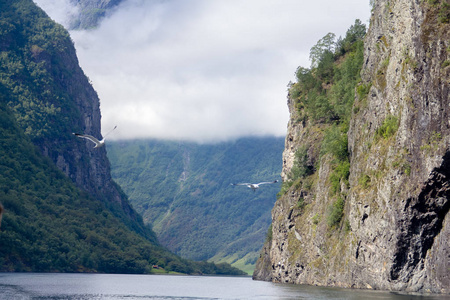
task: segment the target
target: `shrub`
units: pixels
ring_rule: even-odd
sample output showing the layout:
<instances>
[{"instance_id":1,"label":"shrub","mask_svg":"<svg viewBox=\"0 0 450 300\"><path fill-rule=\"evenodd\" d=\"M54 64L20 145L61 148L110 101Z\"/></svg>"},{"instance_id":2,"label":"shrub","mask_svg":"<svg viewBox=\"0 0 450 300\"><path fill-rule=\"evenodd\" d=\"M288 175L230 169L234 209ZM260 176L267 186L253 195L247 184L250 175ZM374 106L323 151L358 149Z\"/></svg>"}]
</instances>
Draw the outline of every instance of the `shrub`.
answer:
<instances>
[{"instance_id":1,"label":"shrub","mask_svg":"<svg viewBox=\"0 0 450 300\"><path fill-rule=\"evenodd\" d=\"M319 224L321 218L319 214L317 213L313 216L312 221L312 223L315 225Z\"/></svg>"},{"instance_id":2,"label":"shrub","mask_svg":"<svg viewBox=\"0 0 450 300\"><path fill-rule=\"evenodd\" d=\"M303 197L300 197L297 203L297 210L298 208L301 212L305 206L306 205Z\"/></svg>"},{"instance_id":3,"label":"shrub","mask_svg":"<svg viewBox=\"0 0 450 300\"><path fill-rule=\"evenodd\" d=\"M343 180L346 185L348 185L348 181L349 175L350 164L348 160L344 160L346 161L341 161L334 169L330 176L331 186L331 190L333 194L335 194L341 191L341 180Z\"/></svg>"},{"instance_id":4,"label":"shrub","mask_svg":"<svg viewBox=\"0 0 450 300\"><path fill-rule=\"evenodd\" d=\"M441 4L438 15L438 21L442 23L449 23L450 19L450 3L449 5L446 1L442 1Z\"/></svg>"},{"instance_id":5,"label":"shrub","mask_svg":"<svg viewBox=\"0 0 450 300\"><path fill-rule=\"evenodd\" d=\"M368 188L369 184L370 184L371 180L370 176L366 174L363 175L363 176L359 178L358 183L364 188Z\"/></svg>"},{"instance_id":6,"label":"shrub","mask_svg":"<svg viewBox=\"0 0 450 300\"><path fill-rule=\"evenodd\" d=\"M272 224L270 224L270 225L267 232L266 237L266 241L268 242L272 241L273 235L272 228Z\"/></svg>"},{"instance_id":7,"label":"shrub","mask_svg":"<svg viewBox=\"0 0 450 300\"><path fill-rule=\"evenodd\" d=\"M282 183L281 188L279 192L277 194L277 199L278 199L282 196L287 193L287 192L293 184L293 181L291 180L283 182Z\"/></svg>"},{"instance_id":8,"label":"shrub","mask_svg":"<svg viewBox=\"0 0 450 300\"><path fill-rule=\"evenodd\" d=\"M344 226L344 232L347 233L351 231L351 226L349 220L346 220Z\"/></svg>"},{"instance_id":9,"label":"shrub","mask_svg":"<svg viewBox=\"0 0 450 300\"><path fill-rule=\"evenodd\" d=\"M320 155L322 156L328 153L332 154L337 160L342 161L348 160L348 143L347 134L342 132L338 126L332 126L325 134L321 147L320 151Z\"/></svg>"},{"instance_id":10,"label":"shrub","mask_svg":"<svg viewBox=\"0 0 450 300\"><path fill-rule=\"evenodd\" d=\"M367 83L369 84L362 84L358 85L356 90L358 95L360 99L365 99L367 96L369 92L372 85L372 83Z\"/></svg>"},{"instance_id":11,"label":"shrub","mask_svg":"<svg viewBox=\"0 0 450 300\"><path fill-rule=\"evenodd\" d=\"M405 174L409 176L411 173L411 165L407 163L404 163L402 167L405 173Z\"/></svg>"},{"instance_id":12,"label":"shrub","mask_svg":"<svg viewBox=\"0 0 450 300\"><path fill-rule=\"evenodd\" d=\"M336 227L340 222L343 216L344 207L345 203L343 198L340 197L330 206L329 211L330 211L327 220L327 224L331 227Z\"/></svg>"},{"instance_id":13,"label":"shrub","mask_svg":"<svg viewBox=\"0 0 450 300\"><path fill-rule=\"evenodd\" d=\"M396 116L390 115L386 117L381 126L376 130L376 136L379 137L386 139L390 138L392 136L396 133L399 126L398 118Z\"/></svg>"},{"instance_id":14,"label":"shrub","mask_svg":"<svg viewBox=\"0 0 450 300\"><path fill-rule=\"evenodd\" d=\"M312 172L311 168L307 165L307 161L308 157L307 155L308 147L306 146L302 146L296 151L295 155L294 164L289 175L289 179L293 181L294 181L299 178L303 178L311 174Z\"/></svg>"}]
</instances>

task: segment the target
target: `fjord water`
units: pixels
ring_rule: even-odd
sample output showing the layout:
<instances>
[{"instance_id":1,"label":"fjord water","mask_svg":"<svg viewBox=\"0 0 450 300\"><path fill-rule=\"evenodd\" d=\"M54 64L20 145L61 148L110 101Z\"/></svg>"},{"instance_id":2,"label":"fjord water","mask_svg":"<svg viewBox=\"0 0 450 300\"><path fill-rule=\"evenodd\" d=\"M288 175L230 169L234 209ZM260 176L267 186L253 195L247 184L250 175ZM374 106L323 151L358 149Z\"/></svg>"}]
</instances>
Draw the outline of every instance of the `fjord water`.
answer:
<instances>
[{"instance_id":1,"label":"fjord water","mask_svg":"<svg viewBox=\"0 0 450 300\"><path fill-rule=\"evenodd\" d=\"M248 277L220 277L198 276L146 275L82 274L16 273L0 273L0 299L65 299L69 300L82 299L125 299L129 300L140 299L342 299L397 300L416 299L426 300L449 299L445 296L439 295L417 296L392 293L381 291L355 290L284 284L276 284L268 282L254 281Z\"/></svg>"}]
</instances>

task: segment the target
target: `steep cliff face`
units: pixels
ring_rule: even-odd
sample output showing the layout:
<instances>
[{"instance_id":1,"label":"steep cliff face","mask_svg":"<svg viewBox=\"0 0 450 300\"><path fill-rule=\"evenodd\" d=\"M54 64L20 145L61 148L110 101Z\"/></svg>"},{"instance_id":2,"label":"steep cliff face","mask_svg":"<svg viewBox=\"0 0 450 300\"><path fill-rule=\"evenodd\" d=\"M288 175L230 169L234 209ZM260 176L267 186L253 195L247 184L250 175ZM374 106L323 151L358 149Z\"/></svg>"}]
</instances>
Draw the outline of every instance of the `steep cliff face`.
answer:
<instances>
[{"instance_id":1,"label":"steep cliff face","mask_svg":"<svg viewBox=\"0 0 450 300\"><path fill-rule=\"evenodd\" d=\"M450 137L449 110L449 89L450 25L439 20L440 15L448 13L448 7L438 3L431 6L430 2L410 1L380 1L376 4L371 28L366 39L366 59L362 74L364 83L373 83L366 100L356 102L362 109L354 116L349 136L351 155L350 183L353 188L349 196L351 226L355 229L356 240L355 269L366 269L363 279L370 284L377 273L376 284L384 289L449 291L450 285L448 252L450 251L448 230L449 222L449 141ZM398 131L389 139L370 143L380 127L391 117L398 119ZM358 181L363 176L371 180L365 188Z\"/></svg>"},{"instance_id":2,"label":"steep cliff face","mask_svg":"<svg viewBox=\"0 0 450 300\"><path fill-rule=\"evenodd\" d=\"M292 100L288 101L291 117L288 127L282 175L286 181L295 161L295 153L305 142L314 145L307 154L310 165L316 166L309 188L294 185L276 204L272 212L273 230L271 239L262 254L253 278L273 281L350 287L413 291L450 292L450 234L449 200L450 194L449 148L450 136L449 109L450 53L448 14L448 2L438 1L381 0L375 1L370 27L365 39L365 51L361 86L355 100L348 135L350 170L348 184L340 182L344 206L342 220L337 228L333 228L324 221L335 201L330 192L331 159L326 156L319 159L316 151L322 138L318 129L298 121L298 110ZM299 208L299 199L307 205Z\"/></svg>"},{"instance_id":3,"label":"steep cliff face","mask_svg":"<svg viewBox=\"0 0 450 300\"><path fill-rule=\"evenodd\" d=\"M99 98L79 65L73 44L67 32L59 25L50 20L45 13L30 0L20 1L5 1L1 3L2 14L0 48L2 65L1 70L4 75L1 80L11 99L8 104L22 128L32 139L34 144L38 146L43 154L48 157L69 177L81 188L102 201L127 223L136 230L142 233L146 232L141 218L132 208L123 192L113 181L110 174L110 166L104 147L93 149L93 143L74 137L73 132L83 132L101 138L101 118Z\"/></svg>"}]
</instances>

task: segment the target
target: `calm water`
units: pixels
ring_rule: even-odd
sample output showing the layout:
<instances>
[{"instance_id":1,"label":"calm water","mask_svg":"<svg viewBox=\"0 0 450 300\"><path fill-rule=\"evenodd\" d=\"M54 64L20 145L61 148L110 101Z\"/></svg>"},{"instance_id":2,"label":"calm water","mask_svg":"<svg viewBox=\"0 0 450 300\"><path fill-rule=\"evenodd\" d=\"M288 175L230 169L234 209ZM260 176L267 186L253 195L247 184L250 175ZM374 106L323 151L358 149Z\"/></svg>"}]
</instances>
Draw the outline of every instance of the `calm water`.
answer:
<instances>
[{"instance_id":1,"label":"calm water","mask_svg":"<svg viewBox=\"0 0 450 300\"><path fill-rule=\"evenodd\" d=\"M255 281L248 277L218 277L196 276L146 275L79 274L49 274L27 273L0 273L0 299L63 299L67 300L82 299L124 299L128 300L141 299L356 299L364 299L373 300L377 299L402 300L410 299L433 300L450 299L444 296L418 296L400 295L388 292L352 290L292 285Z\"/></svg>"}]
</instances>

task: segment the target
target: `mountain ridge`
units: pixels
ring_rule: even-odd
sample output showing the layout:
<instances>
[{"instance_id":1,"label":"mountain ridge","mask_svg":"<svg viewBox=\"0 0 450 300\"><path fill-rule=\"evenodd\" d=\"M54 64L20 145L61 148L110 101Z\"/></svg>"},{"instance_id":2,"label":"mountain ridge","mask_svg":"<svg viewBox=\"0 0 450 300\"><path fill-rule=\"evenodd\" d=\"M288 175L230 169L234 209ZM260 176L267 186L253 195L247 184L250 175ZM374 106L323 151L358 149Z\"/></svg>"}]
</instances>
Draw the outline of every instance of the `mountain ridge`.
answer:
<instances>
[{"instance_id":1,"label":"mountain ridge","mask_svg":"<svg viewBox=\"0 0 450 300\"><path fill-rule=\"evenodd\" d=\"M108 143L108 155L111 161L113 178L124 188L136 210L142 214L145 222L151 224L162 244L184 257L200 260L225 261L236 264L251 272L259 249L264 241L270 221L270 212L279 190L279 184L261 186L255 193L245 186L231 186L231 183L253 181L258 182L278 179L281 171L281 156L284 145L284 138L267 137L263 138L250 137L216 144L201 144L158 140L114 141Z\"/></svg>"}]
</instances>

